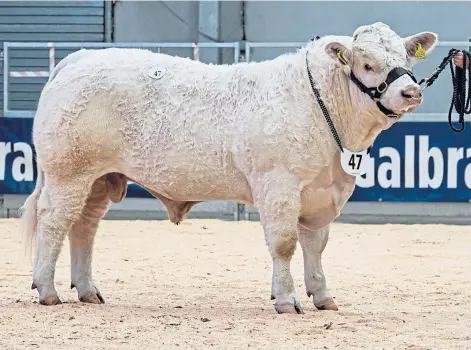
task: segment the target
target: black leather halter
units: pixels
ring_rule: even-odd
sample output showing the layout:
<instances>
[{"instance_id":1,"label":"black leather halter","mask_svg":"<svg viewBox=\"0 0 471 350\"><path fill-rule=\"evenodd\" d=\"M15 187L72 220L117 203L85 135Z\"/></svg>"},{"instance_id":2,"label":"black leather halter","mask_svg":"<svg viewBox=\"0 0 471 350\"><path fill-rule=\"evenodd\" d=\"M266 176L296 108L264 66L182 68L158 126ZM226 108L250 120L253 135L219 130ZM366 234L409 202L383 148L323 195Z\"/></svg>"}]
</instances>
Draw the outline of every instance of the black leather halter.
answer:
<instances>
[{"instance_id":1,"label":"black leather halter","mask_svg":"<svg viewBox=\"0 0 471 350\"><path fill-rule=\"evenodd\" d=\"M354 74L352 70L350 74L350 79L356 84L361 91L369 95L371 99L375 101L377 106L380 110L384 114L389 117L394 118L398 117L399 115L391 110L382 105L379 100L384 92L388 89L389 85L403 75L407 73L416 84L417 80L411 71L405 69L401 67L396 67L391 70L388 74L386 80L381 83L378 87L373 87L367 88ZM337 54L342 64L347 65L347 63L338 50ZM311 41L315 41L321 38L317 36L313 38L312 37Z\"/></svg>"},{"instance_id":2,"label":"black leather halter","mask_svg":"<svg viewBox=\"0 0 471 350\"><path fill-rule=\"evenodd\" d=\"M400 67L396 67L391 70L388 74L386 80L381 83L378 87L367 87L354 75L353 70L350 74L350 78L358 87L362 92L368 94L376 103L377 106L386 116L394 118L399 116L391 110L387 108L379 101L382 95L388 88L390 84L402 76L408 74L415 83L418 83L412 72L404 68ZM341 63L345 64L344 62Z\"/></svg>"}]
</instances>

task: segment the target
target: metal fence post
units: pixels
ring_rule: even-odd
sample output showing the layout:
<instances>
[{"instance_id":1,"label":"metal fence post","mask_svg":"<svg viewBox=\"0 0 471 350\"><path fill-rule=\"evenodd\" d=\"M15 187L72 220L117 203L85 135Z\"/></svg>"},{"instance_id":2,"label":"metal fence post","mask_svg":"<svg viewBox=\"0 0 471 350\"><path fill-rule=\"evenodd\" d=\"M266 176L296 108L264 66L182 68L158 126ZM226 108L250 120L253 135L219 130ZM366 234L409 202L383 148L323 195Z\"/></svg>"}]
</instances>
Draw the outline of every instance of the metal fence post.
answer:
<instances>
[{"instance_id":1,"label":"metal fence post","mask_svg":"<svg viewBox=\"0 0 471 350\"><path fill-rule=\"evenodd\" d=\"M4 54L3 61L3 116L5 117L7 113L8 109L8 90L9 78L8 80L9 73L8 75L9 65L8 44L9 43L5 42L3 44L3 56Z\"/></svg>"},{"instance_id":2,"label":"metal fence post","mask_svg":"<svg viewBox=\"0 0 471 350\"><path fill-rule=\"evenodd\" d=\"M104 22L105 28L104 26L105 36L105 42L112 42L112 33L113 23L112 25L113 17L113 13L112 15L114 0L113 2L109 1L105 1L105 9L104 7L105 13L105 18Z\"/></svg>"},{"instance_id":3,"label":"metal fence post","mask_svg":"<svg viewBox=\"0 0 471 350\"><path fill-rule=\"evenodd\" d=\"M198 42L195 42L193 45L193 58L195 61L199 61L199 49Z\"/></svg>"},{"instance_id":4,"label":"metal fence post","mask_svg":"<svg viewBox=\"0 0 471 350\"><path fill-rule=\"evenodd\" d=\"M53 45L53 43L48 43L49 51L49 74L52 74L53 71L55 66L55 49Z\"/></svg>"},{"instance_id":5,"label":"metal fence post","mask_svg":"<svg viewBox=\"0 0 471 350\"><path fill-rule=\"evenodd\" d=\"M234 64L239 63L240 51L240 46L239 42L237 42L235 43L234 52Z\"/></svg>"},{"instance_id":6,"label":"metal fence post","mask_svg":"<svg viewBox=\"0 0 471 350\"><path fill-rule=\"evenodd\" d=\"M235 218L236 221L242 221L241 217L245 219L247 215L246 211L246 207L245 204L236 203L236 207ZM240 46L239 42L237 42L234 48L234 64L235 64L239 63L240 51Z\"/></svg>"},{"instance_id":7,"label":"metal fence post","mask_svg":"<svg viewBox=\"0 0 471 350\"><path fill-rule=\"evenodd\" d=\"M234 217L235 221L241 221L245 219L246 219L247 216L245 204L236 203Z\"/></svg>"}]
</instances>

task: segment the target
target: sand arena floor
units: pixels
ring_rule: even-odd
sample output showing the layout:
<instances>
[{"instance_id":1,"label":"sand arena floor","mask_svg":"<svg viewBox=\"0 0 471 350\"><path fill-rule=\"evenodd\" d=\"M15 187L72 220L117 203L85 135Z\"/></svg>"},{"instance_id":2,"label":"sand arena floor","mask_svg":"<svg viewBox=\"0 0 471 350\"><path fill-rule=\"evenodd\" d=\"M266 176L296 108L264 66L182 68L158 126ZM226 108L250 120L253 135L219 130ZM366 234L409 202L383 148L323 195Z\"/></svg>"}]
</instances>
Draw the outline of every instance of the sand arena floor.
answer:
<instances>
[{"instance_id":1,"label":"sand arena floor","mask_svg":"<svg viewBox=\"0 0 471 350\"><path fill-rule=\"evenodd\" d=\"M305 315L277 315L270 299L271 261L259 222L226 222L214 220L187 220L178 227L166 221L103 221L97 235L94 257L94 277L106 301L106 305L91 305L78 302L75 290L70 290L70 266L67 240L58 263L56 273L56 287L64 304L52 308L37 304L37 292L29 289L32 281L30 260L25 258L17 219L0 220L0 349L208 349L465 349L471 349L471 228L463 226L420 225L414 226L333 224L323 261L328 285L341 311L317 311L304 292L302 253L299 245L292 263L292 271Z\"/></svg>"}]
</instances>

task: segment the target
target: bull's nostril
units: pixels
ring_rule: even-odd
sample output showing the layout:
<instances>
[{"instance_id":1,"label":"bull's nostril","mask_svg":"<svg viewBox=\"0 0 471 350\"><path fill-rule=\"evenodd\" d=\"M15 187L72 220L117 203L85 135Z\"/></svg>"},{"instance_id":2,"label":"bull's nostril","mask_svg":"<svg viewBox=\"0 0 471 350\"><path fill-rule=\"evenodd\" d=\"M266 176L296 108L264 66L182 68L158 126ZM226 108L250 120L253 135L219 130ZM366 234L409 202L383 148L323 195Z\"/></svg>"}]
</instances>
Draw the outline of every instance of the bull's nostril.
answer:
<instances>
[{"instance_id":1,"label":"bull's nostril","mask_svg":"<svg viewBox=\"0 0 471 350\"><path fill-rule=\"evenodd\" d=\"M406 98L407 99L418 99L422 98L422 94L421 91L417 91L405 90L401 92L402 97Z\"/></svg>"},{"instance_id":2,"label":"bull's nostril","mask_svg":"<svg viewBox=\"0 0 471 350\"><path fill-rule=\"evenodd\" d=\"M411 100L418 100L422 98L422 92L419 86L415 84L413 85L411 85L407 86L401 90L401 96L406 99Z\"/></svg>"}]
</instances>

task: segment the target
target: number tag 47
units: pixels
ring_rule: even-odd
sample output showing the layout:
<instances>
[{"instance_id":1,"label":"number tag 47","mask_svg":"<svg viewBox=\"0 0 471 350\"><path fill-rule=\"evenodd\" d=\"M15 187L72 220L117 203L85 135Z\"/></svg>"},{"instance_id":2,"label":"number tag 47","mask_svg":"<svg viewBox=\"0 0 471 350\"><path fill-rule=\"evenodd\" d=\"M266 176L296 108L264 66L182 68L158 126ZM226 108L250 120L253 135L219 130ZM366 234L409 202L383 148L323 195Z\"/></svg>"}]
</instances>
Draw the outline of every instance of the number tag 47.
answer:
<instances>
[{"instance_id":1,"label":"number tag 47","mask_svg":"<svg viewBox=\"0 0 471 350\"><path fill-rule=\"evenodd\" d=\"M343 169L347 174L355 176L360 176L366 174L368 169L368 165L371 160L370 156L366 150L359 152L352 152L344 148L344 152L341 152L341 165Z\"/></svg>"}]
</instances>

